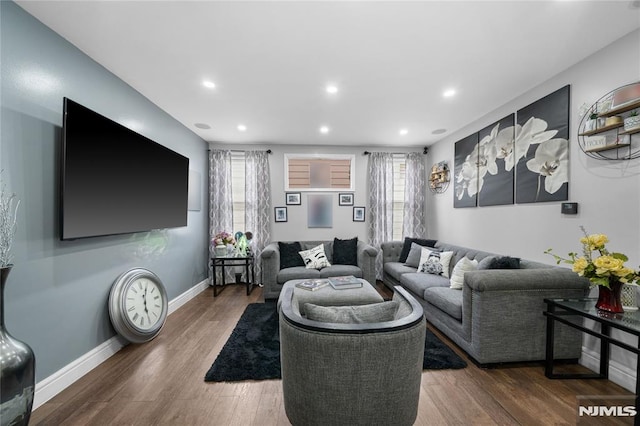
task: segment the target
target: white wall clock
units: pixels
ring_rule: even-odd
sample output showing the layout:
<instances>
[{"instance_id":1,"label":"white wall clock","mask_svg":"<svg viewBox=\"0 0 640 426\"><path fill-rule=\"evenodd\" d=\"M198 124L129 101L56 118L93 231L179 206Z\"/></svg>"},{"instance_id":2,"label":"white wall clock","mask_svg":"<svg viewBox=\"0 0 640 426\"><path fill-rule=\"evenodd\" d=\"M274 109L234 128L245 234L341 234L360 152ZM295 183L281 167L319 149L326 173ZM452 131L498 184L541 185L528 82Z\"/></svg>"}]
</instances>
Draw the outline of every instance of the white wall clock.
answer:
<instances>
[{"instance_id":1,"label":"white wall clock","mask_svg":"<svg viewBox=\"0 0 640 426\"><path fill-rule=\"evenodd\" d=\"M165 323L168 312L168 303L166 291L160 279L151 271L141 268L134 268L120 275L113 284L109 298L109 313L111 321L118 334L133 343L142 343L150 340L157 336Z\"/></svg>"}]
</instances>

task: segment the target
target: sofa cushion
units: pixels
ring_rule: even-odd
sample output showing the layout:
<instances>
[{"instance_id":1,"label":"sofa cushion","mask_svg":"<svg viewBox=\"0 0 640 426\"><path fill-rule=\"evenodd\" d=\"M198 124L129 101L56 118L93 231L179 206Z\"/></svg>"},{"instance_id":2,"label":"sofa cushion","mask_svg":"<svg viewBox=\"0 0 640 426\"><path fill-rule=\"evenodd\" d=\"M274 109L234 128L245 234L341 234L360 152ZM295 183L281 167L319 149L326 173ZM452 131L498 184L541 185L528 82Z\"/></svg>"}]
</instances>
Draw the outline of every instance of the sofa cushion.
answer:
<instances>
[{"instance_id":1,"label":"sofa cushion","mask_svg":"<svg viewBox=\"0 0 640 426\"><path fill-rule=\"evenodd\" d=\"M363 276L362 269L357 266L349 265L338 265L334 264L329 267L324 268L319 271L321 277L326 278L330 277L345 276L353 275L357 278L362 278Z\"/></svg>"},{"instance_id":2,"label":"sofa cushion","mask_svg":"<svg viewBox=\"0 0 640 426\"><path fill-rule=\"evenodd\" d=\"M303 266L281 269L277 275L277 283L283 284L288 281L296 279L305 279L322 278L320 271L313 269L308 269Z\"/></svg>"},{"instance_id":3,"label":"sofa cushion","mask_svg":"<svg viewBox=\"0 0 640 426\"><path fill-rule=\"evenodd\" d=\"M462 257L456 264L453 269L450 280L450 288L459 290L463 288L464 280L464 275L466 272L476 270L478 265L478 260L471 260L466 257Z\"/></svg>"},{"instance_id":4,"label":"sofa cushion","mask_svg":"<svg viewBox=\"0 0 640 426\"><path fill-rule=\"evenodd\" d=\"M449 287L450 283L448 279L440 275L436 275L413 272L403 274L400 279L400 284L413 292L420 297L424 299L424 292L427 288L434 287Z\"/></svg>"},{"instance_id":5,"label":"sofa cushion","mask_svg":"<svg viewBox=\"0 0 640 426\"><path fill-rule=\"evenodd\" d=\"M333 260L332 264L351 265L357 266L357 249L358 239L356 236L355 238L346 240L342 240L334 237L333 246Z\"/></svg>"},{"instance_id":6,"label":"sofa cushion","mask_svg":"<svg viewBox=\"0 0 640 426\"><path fill-rule=\"evenodd\" d=\"M304 262L302 258L299 253L302 249L301 244L298 242L286 243L282 242L278 242L280 257L280 270L292 267L301 266L305 266Z\"/></svg>"},{"instance_id":7,"label":"sofa cushion","mask_svg":"<svg viewBox=\"0 0 640 426\"><path fill-rule=\"evenodd\" d=\"M388 301L386 302L376 303L364 305L348 306L321 306L310 303L304 303L304 312L307 319L315 321L332 323L355 324L384 322L393 321L398 310L399 305L397 301Z\"/></svg>"},{"instance_id":8,"label":"sofa cushion","mask_svg":"<svg viewBox=\"0 0 640 426\"><path fill-rule=\"evenodd\" d=\"M406 263L407 257L411 249L411 243L415 243L421 246L427 246L434 247L438 240L405 237L403 247L398 261L401 263Z\"/></svg>"},{"instance_id":9,"label":"sofa cushion","mask_svg":"<svg viewBox=\"0 0 640 426\"><path fill-rule=\"evenodd\" d=\"M462 320L462 310L463 292L454 289L442 287L433 287L425 290L424 295L425 300L450 316L460 321Z\"/></svg>"},{"instance_id":10,"label":"sofa cushion","mask_svg":"<svg viewBox=\"0 0 640 426\"><path fill-rule=\"evenodd\" d=\"M417 269L412 267L406 266L405 264L398 262L388 262L383 264L383 268L384 272L388 274L392 277L399 282L403 274L409 273L413 273L417 272Z\"/></svg>"},{"instance_id":11,"label":"sofa cushion","mask_svg":"<svg viewBox=\"0 0 640 426\"><path fill-rule=\"evenodd\" d=\"M331 266L331 265L326 256L323 243L311 249L299 252L300 256L302 256L306 268L319 270L320 269Z\"/></svg>"},{"instance_id":12,"label":"sofa cushion","mask_svg":"<svg viewBox=\"0 0 640 426\"><path fill-rule=\"evenodd\" d=\"M441 252L436 250L432 250L423 247L420 262L418 269L418 272L444 276L445 278L449 278L449 265L453 256L453 251Z\"/></svg>"}]
</instances>

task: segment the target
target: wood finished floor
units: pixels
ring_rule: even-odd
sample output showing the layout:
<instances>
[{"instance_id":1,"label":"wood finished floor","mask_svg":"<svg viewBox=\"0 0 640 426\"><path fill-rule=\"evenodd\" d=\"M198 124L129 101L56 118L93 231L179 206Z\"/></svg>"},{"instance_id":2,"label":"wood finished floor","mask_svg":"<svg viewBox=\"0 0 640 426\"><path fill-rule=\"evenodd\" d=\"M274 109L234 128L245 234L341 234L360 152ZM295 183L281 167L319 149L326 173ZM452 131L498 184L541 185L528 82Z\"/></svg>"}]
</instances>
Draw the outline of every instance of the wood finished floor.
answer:
<instances>
[{"instance_id":1,"label":"wood finished floor","mask_svg":"<svg viewBox=\"0 0 640 426\"><path fill-rule=\"evenodd\" d=\"M31 418L30 425L289 425L283 406L280 380L228 383L205 383L203 378L229 336L248 303L262 302L262 288L256 288L250 296L246 296L244 287L234 285L227 288L215 299L210 287L169 316L164 329L156 339L143 345L129 345L35 411ZM528 364L483 370L469 361L468 367L460 370L423 371L417 425L570 425L576 423L576 395L632 395L611 381L596 380L550 380L545 378L542 364ZM436 331L438 335L468 361L464 353ZM390 294L379 284L378 289L386 298Z\"/></svg>"}]
</instances>

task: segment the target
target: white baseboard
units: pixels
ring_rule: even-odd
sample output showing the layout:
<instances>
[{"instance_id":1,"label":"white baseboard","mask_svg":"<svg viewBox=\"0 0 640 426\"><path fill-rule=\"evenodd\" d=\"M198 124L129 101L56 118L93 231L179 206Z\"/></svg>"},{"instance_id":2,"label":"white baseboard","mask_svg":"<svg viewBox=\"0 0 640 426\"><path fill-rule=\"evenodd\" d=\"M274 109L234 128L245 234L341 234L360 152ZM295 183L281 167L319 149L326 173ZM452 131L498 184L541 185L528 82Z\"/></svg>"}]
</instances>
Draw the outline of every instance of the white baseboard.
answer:
<instances>
[{"instance_id":1,"label":"white baseboard","mask_svg":"<svg viewBox=\"0 0 640 426\"><path fill-rule=\"evenodd\" d=\"M609 380L623 387L631 392L635 392L636 382L636 371L627 367L624 365L610 359L609 362ZM582 349L582 355L579 362L582 365L598 373L600 366L600 353L583 346Z\"/></svg>"},{"instance_id":2,"label":"white baseboard","mask_svg":"<svg viewBox=\"0 0 640 426\"><path fill-rule=\"evenodd\" d=\"M36 383L33 406L33 410L38 408L79 379L115 354L126 345L126 341L116 335L48 377ZM170 315L183 305L203 291L209 286L209 280L207 278L175 298L169 302L168 313Z\"/></svg>"}]
</instances>

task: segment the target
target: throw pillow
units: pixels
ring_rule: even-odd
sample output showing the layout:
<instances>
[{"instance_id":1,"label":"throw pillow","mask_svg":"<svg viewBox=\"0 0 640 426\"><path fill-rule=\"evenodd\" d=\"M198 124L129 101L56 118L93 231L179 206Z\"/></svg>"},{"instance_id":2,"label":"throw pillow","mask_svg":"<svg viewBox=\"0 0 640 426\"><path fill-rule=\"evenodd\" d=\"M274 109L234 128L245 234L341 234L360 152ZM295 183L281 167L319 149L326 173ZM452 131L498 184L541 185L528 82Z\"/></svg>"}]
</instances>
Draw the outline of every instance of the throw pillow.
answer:
<instances>
[{"instance_id":1,"label":"throw pillow","mask_svg":"<svg viewBox=\"0 0 640 426\"><path fill-rule=\"evenodd\" d=\"M451 259L453 256L453 251L443 252L434 251L423 247L420 263L418 270L419 273L427 273L444 276L445 278L449 278L449 266Z\"/></svg>"},{"instance_id":2,"label":"throw pillow","mask_svg":"<svg viewBox=\"0 0 640 426\"><path fill-rule=\"evenodd\" d=\"M406 263L407 257L411 249L411 243L415 243L421 246L425 246L434 247L438 240L405 237L403 247L400 255L399 262L402 263Z\"/></svg>"},{"instance_id":3,"label":"throw pillow","mask_svg":"<svg viewBox=\"0 0 640 426\"><path fill-rule=\"evenodd\" d=\"M324 249L324 245L321 244L313 248L305 251L300 251L299 254L302 258L307 269L320 269L331 266L331 265L326 256Z\"/></svg>"},{"instance_id":4,"label":"throw pillow","mask_svg":"<svg viewBox=\"0 0 640 426\"><path fill-rule=\"evenodd\" d=\"M302 249L302 248L299 242L287 243L282 242L278 242L279 249L280 255L280 269L282 269L299 266L306 266L302 258L299 253Z\"/></svg>"},{"instance_id":5,"label":"throw pillow","mask_svg":"<svg viewBox=\"0 0 640 426\"><path fill-rule=\"evenodd\" d=\"M506 256L502 257L497 257L492 260L489 265L487 269L520 269L520 258L517 258Z\"/></svg>"},{"instance_id":6,"label":"throw pillow","mask_svg":"<svg viewBox=\"0 0 640 426\"><path fill-rule=\"evenodd\" d=\"M482 270L489 269L489 267L491 263L496 257L494 256L487 256L479 261L477 270Z\"/></svg>"},{"instance_id":7,"label":"throw pillow","mask_svg":"<svg viewBox=\"0 0 640 426\"><path fill-rule=\"evenodd\" d=\"M411 243L411 248L405 262L405 265L413 267L418 268L420 261L423 246L415 243ZM439 251L439 249L428 247L434 251Z\"/></svg>"},{"instance_id":8,"label":"throw pillow","mask_svg":"<svg viewBox=\"0 0 640 426\"><path fill-rule=\"evenodd\" d=\"M357 249L358 239L356 236L355 238L346 240L342 240L334 237L333 248L333 264L352 265L357 266Z\"/></svg>"},{"instance_id":9,"label":"throw pillow","mask_svg":"<svg viewBox=\"0 0 640 426\"><path fill-rule=\"evenodd\" d=\"M304 311L307 319L315 321L330 323L357 324L393 321L400 305L395 301L383 302L363 305L347 306L321 306L309 303L304 303Z\"/></svg>"},{"instance_id":10,"label":"throw pillow","mask_svg":"<svg viewBox=\"0 0 640 426\"><path fill-rule=\"evenodd\" d=\"M453 269L450 280L450 288L455 289L462 289L464 281L464 273L471 271L476 270L478 266L478 260L471 260L466 257L462 257L456 264Z\"/></svg>"}]
</instances>

